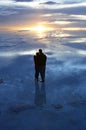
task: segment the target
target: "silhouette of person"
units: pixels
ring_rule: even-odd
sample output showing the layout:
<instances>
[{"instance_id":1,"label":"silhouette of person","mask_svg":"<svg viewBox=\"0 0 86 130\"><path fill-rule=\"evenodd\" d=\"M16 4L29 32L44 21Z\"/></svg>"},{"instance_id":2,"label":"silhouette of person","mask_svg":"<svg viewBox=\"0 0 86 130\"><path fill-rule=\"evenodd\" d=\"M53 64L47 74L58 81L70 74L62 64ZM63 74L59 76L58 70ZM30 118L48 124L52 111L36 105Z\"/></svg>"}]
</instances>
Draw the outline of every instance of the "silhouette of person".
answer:
<instances>
[{"instance_id":1,"label":"silhouette of person","mask_svg":"<svg viewBox=\"0 0 86 130\"><path fill-rule=\"evenodd\" d=\"M46 97L45 84L44 83L40 85L42 86L39 86L38 82L35 82L35 97L34 101L35 105L39 107L43 107L46 103Z\"/></svg>"},{"instance_id":2,"label":"silhouette of person","mask_svg":"<svg viewBox=\"0 0 86 130\"><path fill-rule=\"evenodd\" d=\"M35 78L38 82L39 71L39 67L38 60L39 53L37 51L35 56L34 54L34 58L35 70Z\"/></svg>"},{"instance_id":3,"label":"silhouette of person","mask_svg":"<svg viewBox=\"0 0 86 130\"><path fill-rule=\"evenodd\" d=\"M42 80L40 81L43 82L45 81L45 75L46 63L47 57L42 51L42 49L39 49L39 53L38 51L34 57L35 71L35 78L38 82L39 73L40 75Z\"/></svg>"}]
</instances>

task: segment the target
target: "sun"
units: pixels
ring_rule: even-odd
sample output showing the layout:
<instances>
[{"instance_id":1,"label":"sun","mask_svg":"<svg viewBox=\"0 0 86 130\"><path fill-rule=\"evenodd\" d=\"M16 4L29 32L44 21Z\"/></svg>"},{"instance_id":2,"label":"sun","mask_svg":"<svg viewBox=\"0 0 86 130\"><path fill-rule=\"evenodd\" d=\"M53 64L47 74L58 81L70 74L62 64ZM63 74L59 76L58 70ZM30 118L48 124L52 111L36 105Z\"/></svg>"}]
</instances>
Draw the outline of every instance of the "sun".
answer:
<instances>
[{"instance_id":1,"label":"sun","mask_svg":"<svg viewBox=\"0 0 86 130\"><path fill-rule=\"evenodd\" d=\"M39 25L31 29L34 31L37 31L42 32L46 31L46 27L42 25Z\"/></svg>"},{"instance_id":2,"label":"sun","mask_svg":"<svg viewBox=\"0 0 86 130\"><path fill-rule=\"evenodd\" d=\"M31 27L24 29L27 30L28 30L36 32L41 32L39 33L49 31L53 29L44 25L38 25L36 26Z\"/></svg>"}]
</instances>

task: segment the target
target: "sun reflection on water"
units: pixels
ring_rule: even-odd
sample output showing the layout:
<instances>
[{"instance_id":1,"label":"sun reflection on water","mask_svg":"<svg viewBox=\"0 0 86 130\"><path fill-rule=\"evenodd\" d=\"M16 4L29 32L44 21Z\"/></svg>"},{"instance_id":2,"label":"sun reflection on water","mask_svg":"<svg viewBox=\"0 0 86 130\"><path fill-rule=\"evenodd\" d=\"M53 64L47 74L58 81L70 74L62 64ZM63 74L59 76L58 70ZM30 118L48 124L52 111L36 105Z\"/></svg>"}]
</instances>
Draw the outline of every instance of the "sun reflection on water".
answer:
<instances>
[{"instance_id":1,"label":"sun reflection on water","mask_svg":"<svg viewBox=\"0 0 86 130\"><path fill-rule=\"evenodd\" d=\"M60 39L72 36L72 35L62 31L63 30L52 30L54 31L50 31L44 32L45 31L41 32L35 32L37 33L33 34L37 36L37 38L42 39L50 40L54 39L58 39L59 38Z\"/></svg>"}]
</instances>

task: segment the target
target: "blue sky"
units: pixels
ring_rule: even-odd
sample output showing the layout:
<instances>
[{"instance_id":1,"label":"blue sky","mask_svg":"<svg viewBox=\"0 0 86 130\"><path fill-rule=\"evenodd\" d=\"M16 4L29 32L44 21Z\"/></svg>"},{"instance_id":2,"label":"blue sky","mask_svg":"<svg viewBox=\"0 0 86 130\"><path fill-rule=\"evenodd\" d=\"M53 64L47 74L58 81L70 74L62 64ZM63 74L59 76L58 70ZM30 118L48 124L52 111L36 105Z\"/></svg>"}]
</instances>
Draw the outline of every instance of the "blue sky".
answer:
<instances>
[{"instance_id":1,"label":"blue sky","mask_svg":"<svg viewBox=\"0 0 86 130\"><path fill-rule=\"evenodd\" d=\"M49 25L47 26L52 26L55 28L59 28L63 29L70 28L74 29L75 28L82 30L86 30L86 4L85 0L57 0L59 1L55 0L51 1L47 0L4 0L6 1L1 0L0 3L0 28L1 30L12 29L16 29L21 30L25 27L34 26L32 25L40 23L45 24Z\"/></svg>"}]
</instances>

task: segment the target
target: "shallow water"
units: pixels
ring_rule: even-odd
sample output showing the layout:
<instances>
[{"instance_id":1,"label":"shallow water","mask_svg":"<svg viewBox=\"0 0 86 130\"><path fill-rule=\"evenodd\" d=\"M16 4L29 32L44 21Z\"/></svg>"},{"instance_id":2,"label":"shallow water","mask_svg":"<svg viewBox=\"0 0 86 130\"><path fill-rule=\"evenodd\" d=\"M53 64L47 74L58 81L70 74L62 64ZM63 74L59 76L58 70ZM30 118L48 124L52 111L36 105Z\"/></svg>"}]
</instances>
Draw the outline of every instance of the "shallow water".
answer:
<instances>
[{"instance_id":1,"label":"shallow water","mask_svg":"<svg viewBox=\"0 0 86 130\"><path fill-rule=\"evenodd\" d=\"M13 32L4 33L0 34L1 39L0 40L0 58L1 62L0 67L0 76L4 81L1 88L0 93L3 93L3 96L0 96L5 102L5 98L4 91L9 95L8 102L13 102L9 100L12 92L13 94L12 100L19 101L21 96L22 97L21 102L22 100L24 101L28 100L29 97L24 95L23 91L25 91L28 96L27 91L30 91L30 102L31 100L34 102L35 87L34 80L34 71L33 56L38 49L41 48L43 49L44 53L46 53L47 57L46 76L46 82L45 87L46 91L47 103L51 104L59 102L66 102L74 100L81 100L86 98L85 94L86 90L85 88L86 80L85 71L86 73L86 53L85 48L86 50L85 36L82 37L81 33L76 32L74 36L74 32L60 32L62 31L56 32L50 32L38 34L32 34L31 32L25 31ZM20 96L18 94L21 90ZM27 97L23 100L24 96ZM17 88L17 86L21 86ZM13 93L15 90L15 94ZM30 86L29 88L27 87Z\"/></svg>"}]
</instances>

